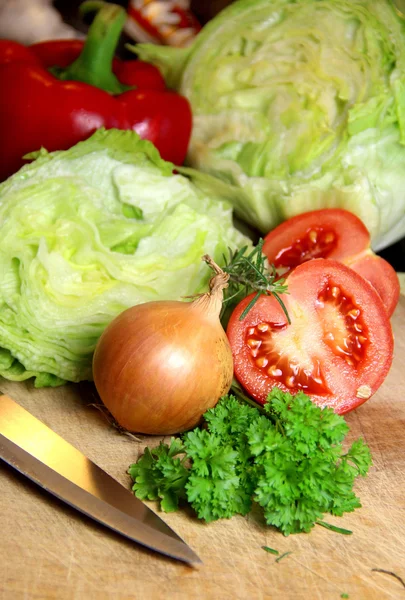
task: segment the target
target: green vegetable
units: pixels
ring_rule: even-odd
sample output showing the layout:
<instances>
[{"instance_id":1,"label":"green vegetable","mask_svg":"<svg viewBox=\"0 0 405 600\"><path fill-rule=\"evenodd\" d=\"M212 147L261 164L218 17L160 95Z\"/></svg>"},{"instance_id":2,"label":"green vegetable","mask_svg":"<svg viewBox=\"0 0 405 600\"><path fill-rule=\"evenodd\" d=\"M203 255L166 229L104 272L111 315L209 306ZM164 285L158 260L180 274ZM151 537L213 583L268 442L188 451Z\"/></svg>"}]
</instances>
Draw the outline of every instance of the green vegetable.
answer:
<instances>
[{"instance_id":1,"label":"green vegetable","mask_svg":"<svg viewBox=\"0 0 405 600\"><path fill-rule=\"evenodd\" d=\"M109 322L126 308L147 301L176 299L204 291L211 273L200 258L207 253L219 264L228 251L249 243L233 226L230 205L200 191L185 176L173 174L173 165L162 160L154 146L131 131L100 130L89 139L66 151L48 153L43 150L36 154L38 158L0 185L0 375L12 380L22 380L35 376L35 386L56 385L68 381L90 380L92 376L91 361L96 342Z\"/></svg>"},{"instance_id":2,"label":"green vegetable","mask_svg":"<svg viewBox=\"0 0 405 600\"><path fill-rule=\"evenodd\" d=\"M343 207L357 214L370 230L374 250L378 250L405 236L405 22L397 12L392 0L240 0L231 4L206 25L190 48L177 50L148 44L139 45L134 49L140 57L159 66L169 83L190 99L193 112L193 132L187 162L213 178L197 173L192 175L200 184L228 194L239 216L265 233L287 218L305 211L329 207Z\"/></svg>"},{"instance_id":3,"label":"green vegetable","mask_svg":"<svg viewBox=\"0 0 405 600\"><path fill-rule=\"evenodd\" d=\"M279 551L275 549L271 548L267 546L262 546L262 549L269 553L277 555L279 555Z\"/></svg>"},{"instance_id":4,"label":"green vegetable","mask_svg":"<svg viewBox=\"0 0 405 600\"><path fill-rule=\"evenodd\" d=\"M338 527L335 526L325 522L319 520L315 523L329 530L345 535L351 535L353 532L349 530Z\"/></svg>"},{"instance_id":5,"label":"green vegetable","mask_svg":"<svg viewBox=\"0 0 405 600\"><path fill-rule=\"evenodd\" d=\"M293 552L285 552L276 559L275 558L275 562L277 562L277 563L285 557L291 554Z\"/></svg>"},{"instance_id":6,"label":"green vegetable","mask_svg":"<svg viewBox=\"0 0 405 600\"><path fill-rule=\"evenodd\" d=\"M345 453L342 444L349 429L344 420L330 409L316 407L302 391L294 397L275 388L269 396L265 408L266 415L230 396L223 397L215 407L205 413L205 427L195 429L179 438L172 438L169 445L162 442L154 449L147 449L137 462L129 467L135 493L140 499L159 500L164 511L176 511L181 502L187 501L200 519L208 522L238 514L245 515L251 510L253 501L261 506L267 523L280 529L285 535L301 532L309 532L325 512L340 516L362 505L352 490L356 476L367 474L371 459L368 447L358 438Z\"/></svg>"},{"instance_id":7,"label":"green vegetable","mask_svg":"<svg viewBox=\"0 0 405 600\"><path fill-rule=\"evenodd\" d=\"M229 258L223 267L223 270L230 275L228 287L225 291L223 303L223 313L228 306L235 307L236 303L251 293L255 291L255 296L246 308L241 315L240 320L243 320L246 315L262 294L272 294L280 304L290 324L290 319L286 308L279 294L288 293L284 278L277 278L277 273L274 265L269 265L265 256L262 251L264 240L260 239L254 249L247 253L248 247L244 247L233 252L231 250Z\"/></svg>"}]
</instances>

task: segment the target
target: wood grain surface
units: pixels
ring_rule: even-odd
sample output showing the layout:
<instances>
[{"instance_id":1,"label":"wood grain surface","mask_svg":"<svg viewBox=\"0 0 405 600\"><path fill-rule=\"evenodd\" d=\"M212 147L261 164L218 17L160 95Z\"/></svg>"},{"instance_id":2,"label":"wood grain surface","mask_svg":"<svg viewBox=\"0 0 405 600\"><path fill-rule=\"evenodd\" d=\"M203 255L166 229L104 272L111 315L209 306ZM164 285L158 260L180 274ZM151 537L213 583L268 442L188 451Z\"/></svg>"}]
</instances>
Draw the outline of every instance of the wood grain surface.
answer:
<instances>
[{"instance_id":1,"label":"wood grain surface","mask_svg":"<svg viewBox=\"0 0 405 600\"><path fill-rule=\"evenodd\" d=\"M188 513L162 514L163 518L201 557L204 565L196 569L146 550L111 532L58 501L0 462L0 600L63 599L97 600L110 599L264 599L341 599L346 593L351 600L405 599L405 586L394 575L373 570L381 569L405 579L405 300L403 296L393 318L396 343L394 363L388 377L374 398L347 417L351 438L363 436L371 448L374 464L368 476L355 484L364 507L341 518L328 517L326 521L354 531L352 536L346 536L317 527L310 533L285 537L274 529L265 526L258 513L205 525ZM126 469L140 454L145 444L158 444L161 438L144 437L138 442L111 428L101 413L91 406L91 386L66 386L51 390L35 390L30 383L19 384L1 380L0 389L12 397L127 487L131 485ZM280 561L262 549L265 545L290 554Z\"/></svg>"}]
</instances>

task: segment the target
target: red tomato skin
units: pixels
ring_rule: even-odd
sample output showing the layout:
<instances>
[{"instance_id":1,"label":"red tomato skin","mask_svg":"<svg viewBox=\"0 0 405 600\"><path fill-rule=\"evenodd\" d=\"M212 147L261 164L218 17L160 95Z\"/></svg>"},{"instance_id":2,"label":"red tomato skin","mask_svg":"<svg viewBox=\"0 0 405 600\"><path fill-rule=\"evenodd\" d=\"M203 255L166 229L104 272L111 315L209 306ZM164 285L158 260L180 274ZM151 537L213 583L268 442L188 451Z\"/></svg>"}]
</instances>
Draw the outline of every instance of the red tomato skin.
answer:
<instances>
[{"instance_id":1,"label":"red tomato skin","mask_svg":"<svg viewBox=\"0 0 405 600\"><path fill-rule=\"evenodd\" d=\"M264 239L263 252L273 262L282 249L288 247L305 234L308 229L322 226L332 231L336 236L336 246L328 253L318 257L333 259L341 261L343 258L363 252L370 244L370 236L368 230L360 219L352 213L343 209L321 209L300 214L285 221L268 233Z\"/></svg>"},{"instance_id":2,"label":"red tomato skin","mask_svg":"<svg viewBox=\"0 0 405 600\"><path fill-rule=\"evenodd\" d=\"M304 238L309 230L321 227L330 232L334 235L334 243L327 248L321 249L315 253L315 258L325 258L337 260L349 266L367 280L377 291L381 297L386 308L388 315L392 315L398 302L400 293L400 286L398 276L390 264L371 250L369 232L361 220L354 214L345 209L323 209L303 213L285 221L269 233L264 239L263 252L271 263L275 264L276 268L282 266L280 253L295 244L298 239ZM288 265L290 270L303 262L313 257L310 256L304 257L293 264ZM284 274L287 276L289 271Z\"/></svg>"},{"instance_id":3,"label":"red tomato skin","mask_svg":"<svg viewBox=\"0 0 405 600\"><path fill-rule=\"evenodd\" d=\"M227 329L227 333L233 353L235 377L247 392L258 402L263 404L272 388L277 387L294 395L301 390L308 394L317 406L332 408L337 414L344 414L355 409L371 397L384 381L392 362L394 343L390 322L381 299L375 290L361 276L340 262L328 259L314 259L296 267L288 277L288 293L281 296L291 319L290 326L280 305L273 296L261 296L243 320L239 320L241 314L253 297L253 293L241 301L232 313ZM257 366L247 343L247 332L262 323L270 321L297 339L299 344L304 343L305 351L315 360L319 360L325 384L325 393L311 393L297 386L289 388L283 380L272 376ZM329 283L338 287L362 312L362 318L368 338L363 357L356 367L351 367L327 345L320 332L325 332L326 322L322 320L319 302L319 294ZM367 398L362 393L365 385L370 390Z\"/></svg>"},{"instance_id":4,"label":"red tomato skin","mask_svg":"<svg viewBox=\"0 0 405 600\"><path fill-rule=\"evenodd\" d=\"M389 317L394 313L395 309L398 304L400 295L400 284L398 276L395 270L390 263L381 257L376 255L370 248L362 253L347 258L343 262L362 276L375 288L382 300Z\"/></svg>"}]
</instances>

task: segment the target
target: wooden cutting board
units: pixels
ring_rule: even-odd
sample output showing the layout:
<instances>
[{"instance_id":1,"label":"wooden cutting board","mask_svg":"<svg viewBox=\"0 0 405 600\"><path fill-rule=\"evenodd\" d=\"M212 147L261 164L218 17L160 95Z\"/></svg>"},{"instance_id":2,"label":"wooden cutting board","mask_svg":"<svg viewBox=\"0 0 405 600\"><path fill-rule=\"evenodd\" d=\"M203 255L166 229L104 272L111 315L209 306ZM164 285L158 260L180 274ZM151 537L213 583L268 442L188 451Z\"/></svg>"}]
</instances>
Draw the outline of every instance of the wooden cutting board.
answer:
<instances>
[{"instance_id":1,"label":"wooden cutting board","mask_svg":"<svg viewBox=\"0 0 405 600\"><path fill-rule=\"evenodd\" d=\"M90 600L115 599L256 599L338 599L347 594L351 600L405 599L405 586L393 574L405 580L405 299L403 297L392 319L396 340L395 358L390 374L374 398L347 417L352 438L363 436L371 448L374 464L367 478L357 482L356 490L363 504L362 508L341 518L328 517L326 521L354 531L350 537L334 533L318 526L309 534L300 534L287 537L264 525L258 513L206 525L186 513L162 514L163 518L201 557L204 566L195 569L141 548L91 521L52 497L2 463L0 467L0 600L58 599ZM0 389L11 396L126 486L131 486L126 470L137 458L145 444L158 444L161 438L144 438L138 442L113 430L99 411L90 406L89 388L71 385L51 390L35 390L30 383L19 384L1 380ZM279 561L261 548L265 545L290 554Z\"/></svg>"}]
</instances>

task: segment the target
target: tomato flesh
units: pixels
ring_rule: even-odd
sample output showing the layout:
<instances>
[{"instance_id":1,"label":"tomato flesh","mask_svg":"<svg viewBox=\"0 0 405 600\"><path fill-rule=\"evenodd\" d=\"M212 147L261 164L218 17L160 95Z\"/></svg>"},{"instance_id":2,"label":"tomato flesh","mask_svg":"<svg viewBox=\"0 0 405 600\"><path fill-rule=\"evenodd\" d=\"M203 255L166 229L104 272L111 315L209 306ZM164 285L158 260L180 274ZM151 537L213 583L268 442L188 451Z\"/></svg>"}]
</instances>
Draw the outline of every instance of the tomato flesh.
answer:
<instances>
[{"instance_id":1,"label":"tomato flesh","mask_svg":"<svg viewBox=\"0 0 405 600\"><path fill-rule=\"evenodd\" d=\"M372 251L370 247L370 235L361 220L348 211L341 209L322 209L301 214L286 221L270 232L264 239L263 252L281 275L286 276L297 266L309 260L316 258L328 258L340 261L353 269L366 279L377 291L381 297L386 308L387 314L391 316L398 302L400 293L400 286L398 276L391 265Z\"/></svg>"},{"instance_id":2,"label":"tomato flesh","mask_svg":"<svg viewBox=\"0 0 405 600\"><path fill-rule=\"evenodd\" d=\"M393 341L390 323L381 300L375 290L356 273L341 263L327 259L314 259L295 268L288 278L288 293L282 297L291 321L290 325L277 300L271 296L262 296L242 321L240 317L253 296L244 299L234 311L228 325L227 332L233 354L236 378L249 394L259 402L264 403L270 390L275 386L294 394L301 390L308 394L318 405L331 407L340 414L350 411L373 395L387 375L392 360Z\"/></svg>"},{"instance_id":3,"label":"tomato flesh","mask_svg":"<svg viewBox=\"0 0 405 600\"><path fill-rule=\"evenodd\" d=\"M388 316L391 317L398 303L400 295L400 284L398 276L395 270L387 261L375 254L370 249L361 254L354 257L349 258L344 261L347 265L357 272L373 285L380 296L386 309Z\"/></svg>"},{"instance_id":4,"label":"tomato flesh","mask_svg":"<svg viewBox=\"0 0 405 600\"><path fill-rule=\"evenodd\" d=\"M325 258L329 257L336 247L337 241L335 233L329 229L322 227L311 227L306 229L303 236L295 240L288 246L280 250L276 255L272 261L276 268L286 268L290 269L308 260L315 258Z\"/></svg>"},{"instance_id":5,"label":"tomato flesh","mask_svg":"<svg viewBox=\"0 0 405 600\"><path fill-rule=\"evenodd\" d=\"M333 284L328 284L324 292L319 296L318 300L320 308L320 315L323 326L324 336L323 338L325 343L335 355L343 358L349 366L357 366L364 358L369 341L367 328L362 317L362 310L355 305L350 298L347 297L338 286Z\"/></svg>"},{"instance_id":6,"label":"tomato flesh","mask_svg":"<svg viewBox=\"0 0 405 600\"><path fill-rule=\"evenodd\" d=\"M289 389L295 388L300 389L308 393L324 394L329 393L322 375L319 361L307 355L295 347L291 359L285 352L286 347L294 344L293 340L287 340L277 334L282 331L285 335L287 328L286 324L281 325L270 322L261 322L255 327L248 330L246 338L246 344L250 350L250 355L255 365L264 376L269 376Z\"/></svg>"}]
</instances>

